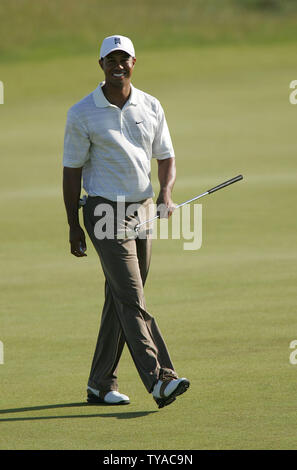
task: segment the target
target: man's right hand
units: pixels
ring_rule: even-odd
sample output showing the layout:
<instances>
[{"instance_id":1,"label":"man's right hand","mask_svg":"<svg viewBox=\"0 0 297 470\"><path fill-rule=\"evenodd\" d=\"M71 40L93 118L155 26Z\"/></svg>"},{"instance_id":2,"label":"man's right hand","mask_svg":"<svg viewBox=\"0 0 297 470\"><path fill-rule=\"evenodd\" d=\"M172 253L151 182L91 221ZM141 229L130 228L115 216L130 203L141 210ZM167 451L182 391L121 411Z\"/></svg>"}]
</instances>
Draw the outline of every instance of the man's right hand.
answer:
<instances>
[{"instance_id":1,"label":"man's right hand","mask_svg":"<svg viewBox=\"0 0 297 470\"><path fill-rule=\"evenodd\" d=\"M86 243L85 235L83 230L79 225L75 226L71 226L69 230L69 239L71 247L71 252L74 256L79 257L88 256L85 252L87 248Z\"/></svg>"}]
</instances>

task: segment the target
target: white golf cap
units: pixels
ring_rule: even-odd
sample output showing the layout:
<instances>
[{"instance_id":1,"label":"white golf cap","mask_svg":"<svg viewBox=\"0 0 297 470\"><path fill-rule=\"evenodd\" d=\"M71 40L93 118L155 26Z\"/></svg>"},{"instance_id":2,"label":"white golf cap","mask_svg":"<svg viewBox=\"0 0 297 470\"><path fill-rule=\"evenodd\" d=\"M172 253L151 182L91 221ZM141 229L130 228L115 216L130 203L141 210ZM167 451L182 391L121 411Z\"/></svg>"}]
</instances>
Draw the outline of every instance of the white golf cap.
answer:
<instances>
[{"instance_id":1,"label":"white golf cap","mask_svg":"<svg viewBox=\"0 0 297 470\"><path fill-rule=\"evenodd\" d=\"M119 35L115 35L107 37L103 40L100 50L100 58L103 58L110 53L116 50L120 50L124 51L130 55L130 56L135 57L135 52L134 47L132 42L129 38Z\"/></svg>"}]
</instances>

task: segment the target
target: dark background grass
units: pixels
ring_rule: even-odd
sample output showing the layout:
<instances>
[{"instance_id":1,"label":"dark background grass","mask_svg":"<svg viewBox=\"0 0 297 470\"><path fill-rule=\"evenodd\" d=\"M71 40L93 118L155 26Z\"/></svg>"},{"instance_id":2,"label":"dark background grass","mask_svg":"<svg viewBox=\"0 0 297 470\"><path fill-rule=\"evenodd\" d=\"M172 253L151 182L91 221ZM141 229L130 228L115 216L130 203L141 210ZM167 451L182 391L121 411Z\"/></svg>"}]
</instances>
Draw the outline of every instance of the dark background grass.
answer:
<instances>
[{"instance_id":1,"label":"dark background grass","mask_svg":"<svg viewBox=\"0 0 297 470\"><path fill-rule=\"evenodd\" d=\"M0 62L27 59L45 59L50 57L83 54L97 54L102 38L113 33L127 35L136 43L137 50L208 45L254 43L275 43L287 41L296 41L297 3L293 0L187 0L183 2L176 0L128 0L123 3L116 0L86 0L82 2L75 0L2 0L0 4Z\"/></svg>"}]
</instances>

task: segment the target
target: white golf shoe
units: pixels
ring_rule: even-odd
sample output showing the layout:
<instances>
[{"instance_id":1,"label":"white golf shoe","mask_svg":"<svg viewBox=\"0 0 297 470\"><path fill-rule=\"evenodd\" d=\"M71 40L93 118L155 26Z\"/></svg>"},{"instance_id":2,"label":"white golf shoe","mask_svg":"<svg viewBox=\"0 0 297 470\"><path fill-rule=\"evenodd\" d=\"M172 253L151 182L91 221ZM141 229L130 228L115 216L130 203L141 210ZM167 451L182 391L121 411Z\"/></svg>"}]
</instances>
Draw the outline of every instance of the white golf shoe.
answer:
<instances>
[{"instance_id":1,"label":"white golf shoe","mask_svg":"<svg viewBox=\"0 0 297 470\"><path fill-rule=\"evenodd\" d=\"M159 380L155 385L152 393L154 399L158 405L159 409L170 404L175 401L176 397L184 393L189 388L190 384L189 380L185 378L176 378L178 379L163 380Z\"/></svg>"},{"instance_id":2,"label":"white golf shoe","mask_svg":"<svg viewBox=\"0 0 297 470\"><path fill-rule=\"evenodd\" d=\"M129 404L130 402L129 397L116 391L110 391L106 393L101 393L97 390L88 386L87 391L87 402L91 404L95 404L118 405L122 405Z\"/></svg>"}]
</instances>

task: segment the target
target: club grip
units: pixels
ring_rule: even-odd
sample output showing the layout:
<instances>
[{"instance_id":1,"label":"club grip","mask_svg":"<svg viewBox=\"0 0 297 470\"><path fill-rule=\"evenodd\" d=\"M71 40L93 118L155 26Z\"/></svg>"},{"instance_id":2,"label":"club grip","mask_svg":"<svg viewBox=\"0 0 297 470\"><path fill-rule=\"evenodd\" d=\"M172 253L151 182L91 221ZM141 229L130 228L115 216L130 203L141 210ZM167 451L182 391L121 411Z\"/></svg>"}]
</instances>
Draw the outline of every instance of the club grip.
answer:
<instances>
[{"instance_id":1,"label":"club grip","mask_svg":"<svg viewBox=\"0 0 297 470\"><path fill-rule=\"evenodd\" d=\"M235 177L220 184L208 190L207 192L210 194L229 185L234 183L243 179L243 176L241 175L239 175Z\"/></svg>"}]
</instances>

